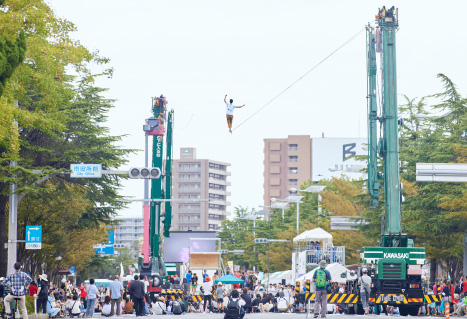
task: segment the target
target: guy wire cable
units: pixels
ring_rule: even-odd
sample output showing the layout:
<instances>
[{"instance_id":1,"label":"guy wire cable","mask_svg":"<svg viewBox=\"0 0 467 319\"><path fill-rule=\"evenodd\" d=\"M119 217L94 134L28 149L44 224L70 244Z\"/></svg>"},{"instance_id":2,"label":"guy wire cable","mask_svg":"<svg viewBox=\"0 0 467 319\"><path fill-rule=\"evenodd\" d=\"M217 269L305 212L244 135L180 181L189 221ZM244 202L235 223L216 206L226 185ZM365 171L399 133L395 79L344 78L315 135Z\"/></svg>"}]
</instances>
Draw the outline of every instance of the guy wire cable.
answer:
<instances>
[{"instance_id":1,"label":"guy wire cable","mask_svg":"<svg viewBox=\"0 0 467 319\"><path fill-rule=\"evenodd\" d=\"M251 118L261 111L263 109L270 104L280 96L305 77L311 72L324 62L338 51L357 37L361 32L365 30L365 27L360 30L354 35L346 41L322 60L314 66L304 74L285 89L278 94L268 102L265 104L233 129L232 131L234 131L241 126Z\"/></svg>"}]
</instances>

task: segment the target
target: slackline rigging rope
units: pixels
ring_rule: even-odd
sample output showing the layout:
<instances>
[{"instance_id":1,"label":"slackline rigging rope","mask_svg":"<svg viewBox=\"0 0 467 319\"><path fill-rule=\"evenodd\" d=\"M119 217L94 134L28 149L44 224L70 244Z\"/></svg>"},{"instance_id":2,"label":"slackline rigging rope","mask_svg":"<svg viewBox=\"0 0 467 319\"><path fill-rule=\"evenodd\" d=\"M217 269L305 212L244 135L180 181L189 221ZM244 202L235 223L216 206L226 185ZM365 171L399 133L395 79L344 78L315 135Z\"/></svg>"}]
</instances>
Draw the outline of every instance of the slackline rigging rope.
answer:
<instances>
[{"instance_id":1,"label":"slackline rigging rope","mask_svg":"<svg viewBox=\"0 0 467 319\"><path fill-rule=\"evenodd\" d=\"M342 48L353 40L358 37L359 34L365 30L365 28L363 28L360 30L354 35L346 41L322 60L314 66L299 78L278 94L260 108L257 110L242 122L234 128L233 127L233 131L237 129L267 106L270 104L280 96L305 77L311 72L324 62Z\"/></svg>"}]
</instances>

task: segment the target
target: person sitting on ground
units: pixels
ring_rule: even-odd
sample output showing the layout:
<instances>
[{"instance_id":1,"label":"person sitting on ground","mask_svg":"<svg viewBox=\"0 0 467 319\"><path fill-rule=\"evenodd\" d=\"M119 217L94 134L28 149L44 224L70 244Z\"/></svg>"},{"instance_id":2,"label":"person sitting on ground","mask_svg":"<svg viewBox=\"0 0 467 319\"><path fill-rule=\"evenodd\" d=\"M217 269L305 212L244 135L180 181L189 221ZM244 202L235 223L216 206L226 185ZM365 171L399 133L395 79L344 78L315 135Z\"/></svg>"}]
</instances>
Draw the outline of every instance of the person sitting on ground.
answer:
<instances>
[{"instance_id":1,"label":"person sitting on ground","mask_svg":"<svg viewBox=\"0 0 467 319\"><path fill-rule=\"evenodd\" d=\"M72 300L71 299L70 313L72 317L76 317L80 316L81 312L81 302L82 301L78 300L78 295L74 294Z\"/></svg>"},{"instance_id":2,"label":"person sitting on ground","mask_svg":"<svg viewBox=\"0 0 467 319\"><path fill-rule=\"evenodd\" d=\"M244 308L246 313L251 313L252 311L252 301L250 295L248 294L248 290L247 288L243 288L243 292L240 297L245 301L245 304Z\"/></svg>"},{"instance_id":3,"label":"person sitting on ground","mask_svg":"<svg viewBox=\"0 0 467 319\"><path fill-rule=\"evenodd\" d=\"M167 310L165 301L166 300L162 297L158 298L155 298L153 303L152 304L152 308L153 314L158 315L163 315L167 314Z\"/></svg>"},{"instance_id":4,"label":"person sitting on ground","mask_svg":"<svg viewBox=\"0 0 467 319\"><path fill-rule=\"evenodd\" d=\"M256 296L254 300L252 302L252 311L255 312L260 312L260 306L262 299L261 301L261 296L260 294L256 294Z\"/></svg>"},{"instance_id":5,"label":"person sitting on ground","mask_svg":"<svg viewBox=\"0 0 467 319\"><path fill-rule=\"evenodd\" d=\"M245 315L245 311L244 308L245 304L246 304L244 300L239 297L239 293L238 290L234 289L231 293L227 306L227 309L224 316L224 319L243 319Z\"/></svg>"},{"instance_id":6,"label":"person sitting on ground","mask_svg":"<svg viewBox=\"0 0 467 319\"><path fill-rule=\"evenodd\" d=\"M178 294L175 294L175 300L170 301L171 311L174 315L180 315L184 313L185 311L184 305L181 301Z\"/></svg>"},{"instance_id":7,"label":"person sitting on ground","mask_svg":"<svg viewBox=\"0 0 467 319\"><path fill-rule=\"evenodd\" d=\"M134 303L131 301L130 300L129 296L127 296L125 305L123 309L123 314L131 314L133 313L133 309Z\"/></svg>"},{"instance_id":8,"label":"person sitting on ground","mask_svg":"<svg viewBox=\"0 0 467 319\"><path fill-rule=\"evenodd\" d=\"M62 315L61 314L60 311L60 308L56 306L56 303L54 298L53 291L49 291L48 296L47 308L47 312L51 318Z\"/></svg>"},{"instance_id":9,"label":"person sitting on ground","mask_svg":"<svg viewBox=\"0 0 467 319\"><path fill-rule=\"evenodd\" d=\"M106 295L104 300L104 304L102 310L102 316L110 317L111 311L111 299L109 295Z\"/></svg>"},{"instance_id":10,"label":"person sitting on ground","mask_svg":"<svg viewBox=\"0 0 467 319\"><path fill-rule=\"evenodd\" d=\"M284 296L284 293L282 292L279 293L279 297L277 300L277 308L278 312L287 312L290 308L290 304L289 304Z\"/></svg>"}]
</instances>

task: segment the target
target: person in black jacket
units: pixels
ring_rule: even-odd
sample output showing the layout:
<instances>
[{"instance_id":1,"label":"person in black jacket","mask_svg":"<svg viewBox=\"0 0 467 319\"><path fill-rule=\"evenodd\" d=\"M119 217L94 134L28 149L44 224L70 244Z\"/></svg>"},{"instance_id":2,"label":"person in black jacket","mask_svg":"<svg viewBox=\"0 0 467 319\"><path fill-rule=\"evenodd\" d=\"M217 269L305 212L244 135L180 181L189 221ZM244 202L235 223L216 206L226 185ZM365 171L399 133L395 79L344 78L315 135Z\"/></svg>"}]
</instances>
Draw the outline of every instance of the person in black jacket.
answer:
<instances>
[{"instance_id":1,"label":"person in black jacket","mask_svg":"<svg viewBox=\"0 0 467 319\"><path fill-rule=\"evenodd\" d=\"M145 314L144 299L143 300L144 294L144 283L138 280L138 275L134 275L134 281L132 281L130 286L129 288L129 292L131 296L134 303L134 307L136 314L136 316L144 316Z\"/></svg>"},{"instance_id":2,"label":"person in black jacket","mask_svg":"<svg viewBox=\"0 0 467 319\"><path fill-rule=\"evenodd\" d=\"M39 313L40 306L41 307L42 305L42 312L43 314L47 313L47 308L48 296L49 286L48 279L46 274L43 274L38 276L38 288L36 296L36 308Z\"/></svg>"},{"instance_id":3,"label":"person in black jacket","mask_svg":"<svg viewBox=\"0 0 467 319\"><path fill-rule=\"evenodd\" d=\"M247 288L243 288L243 292L241 295L241 300L242 298L245 302L244 308L246 313L250 313L252 310L252 301L250 295L248 294L248 290Z\"/></svg>"}]
</instances>

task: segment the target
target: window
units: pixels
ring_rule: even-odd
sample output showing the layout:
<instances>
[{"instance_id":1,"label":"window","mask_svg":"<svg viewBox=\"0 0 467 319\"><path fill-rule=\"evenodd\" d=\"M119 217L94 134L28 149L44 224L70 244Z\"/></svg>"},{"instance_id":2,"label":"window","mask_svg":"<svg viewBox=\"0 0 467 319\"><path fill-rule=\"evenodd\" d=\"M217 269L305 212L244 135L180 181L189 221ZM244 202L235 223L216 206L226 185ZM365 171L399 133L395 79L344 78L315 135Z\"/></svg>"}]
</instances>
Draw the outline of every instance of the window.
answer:
<instances>
[{"instance_id":1,"label":"window","mask_svg":"<svg viewBox=\"0 0 467 319\"><path fill-rule=\"evenodd\" d=\"M298 194L298 190L294 191L289 190L289 195L297 195Z\"/></svg>"},{"instance_id":2,"label":"window","mask_svg":"<svg viewBox=\"0 0 467 319\"><path fill-rule=\"evenodd\" d=\"M289 167L288 173L291 174L298 174L298 168L296 167Z\"/></svg>"},{"instance_id":3,"label":"window","mask_svg":"<svg viewBox=\"0 0 467 319\"><path fill-rule=\"evenodd\" d=\"M298 162L298 156L289 156L288 158L290 159L287 161L292 162Z\"/></svg>"},{"instance_id":4,"label":"window","mask_svg":"<svg viewBox=\"0 0 467 319\"><path fill-rule=\"evenodd\" d=\"M298 185L298 180L296 179L289 179L288 184L291 185Z\"/></svg>"},{"instance_id":5,"label":"window","mask_svg":"<svg viewBox=\"0 0 467 319\"><path fill-rule=\"evenodd\" d=\"M200 212L200 204L180 204L179 207L179 212Z\"/></svg>"},{"instance_id":6,"label":"window","mask_svg":"<svg viewBox=\"0 0 467 319\"><path fill-rule=\"evenodd\" d=\"M223 195L209 193L209 199L218 200L224 201L225 200L225 196Z\"/></svg>"},{"instance_id":7,"label":"window","mask_svg":"<svg viewBox=\"0 0 467 319\"><path fill-rule=\"evenodd\" d=\"M211 173L209 173L209 178L211 179L224 181L225 180L225 176L217 174Z\"/></svg>"},{"instance_id":8,"label":"window","mask_svg":"<svg viewBox=\"0 0 467 319\"><path fill-rule=\"evenodd\" d=\"M212 204L210 203L209 205L209 209L220 210L222 211L225 210L225 206L216 204Z\"/></svg>"},{"instance_id":9,"label":"window","mask_svg":"<svg viewBox=\"0 0 467 319\"><path fill-rule=\"evenodd\" d=\"M225 190L225 186L223 185L216 184L212 183L209 183L209 187L210 189L221 190Z\"/></svg>"},{"instance_id":10,"label":"window","mask_svg":"<svg viewBox=\"0 0 467 319\"><path fill-rule=\"evenodd\" d=\"M222 220L224 219L224 215L212 214L208 214L208 219L213 220Z\"/></svg>"},{"instance_id":11,"label":"window","mask_svg":"<svg viewBox=\"0 0 467 319\"><path fill-rule=\"evenodd\" d=\"M212 224L208 224L209 231L210 230L218 230L218 228L219 230L218 225Z\"/></svg>"},{"instance_id":12,"label":"window","mask_svg":"<svg viewBox=\"0 0 467 319\"><path fill-rule=\"evenodd\" d=\"M298 150L298 144L289 144L288 150L290 151L294 151Z\"/></svg>"},{"instance_id":13,"label":"window","mask_svg":"<svg viewBox=\"0 0 467 319\"><path fill-rule=\"evenodd\" d=\"M209 163L209 168L212 168L213 169L225 171L226 169L227 168L223 165L218 164L214 163Z\"/></svg>"}]
</instances>

